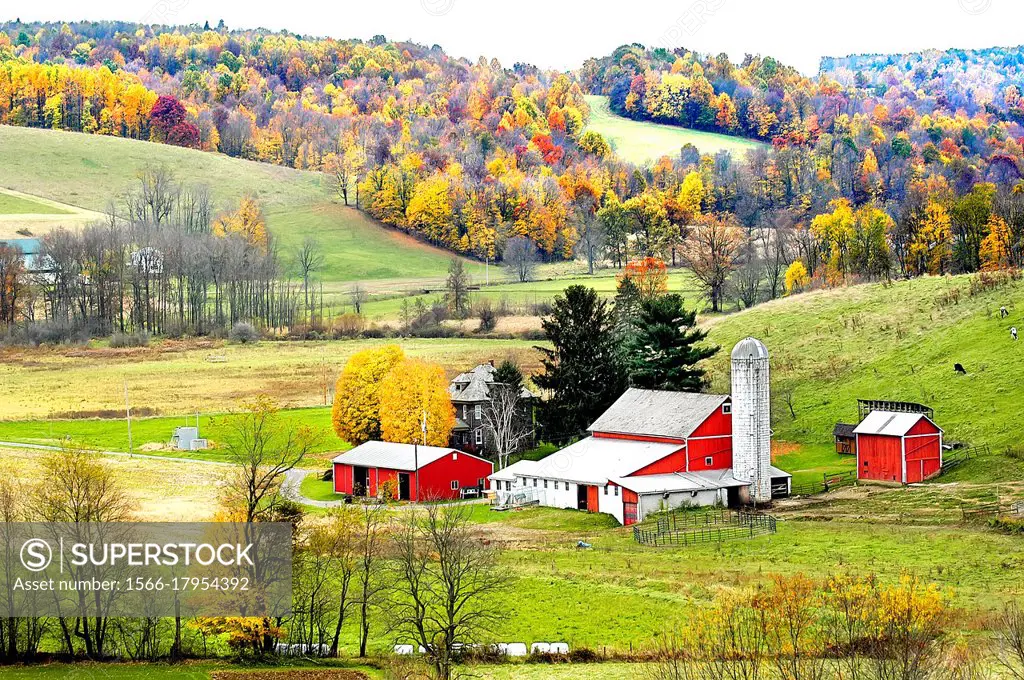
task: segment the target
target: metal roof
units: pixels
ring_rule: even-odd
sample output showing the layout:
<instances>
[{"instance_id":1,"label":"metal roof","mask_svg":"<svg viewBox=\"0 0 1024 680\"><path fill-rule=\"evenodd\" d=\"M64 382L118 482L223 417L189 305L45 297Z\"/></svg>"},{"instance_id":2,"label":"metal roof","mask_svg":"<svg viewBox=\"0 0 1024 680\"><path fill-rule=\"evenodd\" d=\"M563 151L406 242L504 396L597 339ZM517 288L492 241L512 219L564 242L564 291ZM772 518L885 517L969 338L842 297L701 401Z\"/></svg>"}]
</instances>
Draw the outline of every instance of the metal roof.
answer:
<instances>
[{"instance_id":1,"label":"metal roof","mask_svg":"<svg viewBox=\"0 0 1024 680\"><path fill-rule=\"evenodd\" d=\"M335 457L332 462L363 467L383 468L415 472L417 460L420 469L448 454L470 455L452 448L428 446L376 441L369 441Z\"/></svg>"},{"instance_id":2,"label":"metal roof","mask_svg":"<svg viewBox=\"0 0 1024 680\"><path fill-rule=\"evenodd\" d=\"M854 430L855 434L894 436L905 436L920 420L924 419L935 425L926 415L919 413L905 413L886 411L872 411Z\"/></svg>"},{"instance_id":3,"label":"metal roof","mask_svg":"<svg viewBox=\"0 0 1024 680\"><path fill-rule=\"evenodd\" d=\"M493 480L510 481L514 481L517 474L521 476L531 474L538 464L537 461L523 459L489 475L488 479Z\"/></svg>"},{"instance_id":4,"label":"metal roof","mask_svg":"<svg viewBox=\"0 0 1024 680\"><path fill-rule=\"evenodd\" d=\"M589 427L590 432L629 434L685 439L718 408L731 397L726 395L650 390L630 388Z\"/></svg>"},{"instance_id":5,"label":"metal roof","mask_svg":"<svg viewBox=\"0 0 1024 680\"><path fill-rule=\"evenodd\" d=\"M516 472L517 475L568 481L581 484L603 485L613 478L626 476L681 449L681 444L646 442L606 438L588 437L546 457L537 463L536 467L527 473Z\"/></svg>"},{"instance_id":6,"label":"metal roof","mask_svg":"<svg viewBox=\"0 0 1024 680\"><path fill-rule=\"evenodd\" d=\"M496 383L495 378L496 368L490 364L482 364L477 366L470 371L460 374L453 379L449 386L449 393L452 400L459 402L482 402L490 399L490 386ZM536 396L523 385L519 396L524 399L530 399Z\"/></svg>"},{"instance_id":7,"label":"metal roof","mask_svg":"<svg viewBox=\"0 0 1024 680\"><path fill-rule=\"evenodd\" d=\"M732 351L731 356L732 359L769 359L769 353L765 345L758 339L751 337L747 337L739 342Z\"/></svg>"},{"instance_id":8,"label":"metal roof","mask_svg":"<svg viewBox=\"0 0 1024 680\"><path fill-rule=\"evenodd\" d=\"M840 423L836 423L833 430L834 437L851 438L855 435L855 429L857 426L853 424Z\"/></svg>"}]
</instances>

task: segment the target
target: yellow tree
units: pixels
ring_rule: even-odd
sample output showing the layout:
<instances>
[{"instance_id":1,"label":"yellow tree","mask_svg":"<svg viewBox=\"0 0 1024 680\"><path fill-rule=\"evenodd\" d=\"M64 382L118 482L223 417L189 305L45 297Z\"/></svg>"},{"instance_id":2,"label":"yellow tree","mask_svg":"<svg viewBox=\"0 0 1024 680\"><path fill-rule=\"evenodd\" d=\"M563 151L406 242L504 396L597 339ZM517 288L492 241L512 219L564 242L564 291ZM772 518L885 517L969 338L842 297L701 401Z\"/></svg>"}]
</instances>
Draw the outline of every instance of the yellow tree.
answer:
<instances>
[{"instance_id":1,"label":"yellow tree","mask_svg":"<svg viewBox=\"0 0 1024 680\"><path fill-rule=\"evenodd\" d=\"M790 264L785 273L785 288L787 295L801 292L804 289L810 284L810 278L805 265L801 260L796 260Z\"/></svg>"},{"instance_id":2,"label":"yellow tree","mask_svg":"<svg viewBox=\"0 0 1024 680\"><path fill-rule=\"evenodd\" d=\"M943 205L932 200L926 208L924 217L917 234L909 249L911 269L916 273L944 274L949 268L952 255L952 228L949 213Z\"/></svg>"},{"instance_id":3,"label":"yellow tree","mask_svg":"<svg viewBox=\"0 0 1024 680\"><path fill-rule=\"evenodd\" d=\"M854 215L850 202L845 199L839 199L831 203L834 212L821 214L812 219L811 232L815 238L826 260L829 282L836 283L845 279L849 269L849 251L854 232Z\"/></svg>"},{"instance_id":4,"label":"yellow tree","mask_svg":"<svg viewBox=\"0 0 1024 680\"><path fill-rule=\"evenodd\" d=\"M381 437L380 407L381 385L392 369L404 359L404 353L399 345L388 345L381 347L364 350L356 353L348 360L337 381L332 411L332 424L338 437L354 446Z\"/></svg>"},{"instance_id":5,"label":"yellow tree","mask_svg":"<svg viewBox=\"0 0 1024 680\"><path fill-rule=\"evenodd\" d=\"M981 243L980 250L981 265L982 271L994 271L1006 268L1010 265L1010 257L1011 237L1009 228L1005 220L996 215L992 215L989 219L987 227L988 233Z\"/></svg>"},{"instance_id":6,"label":"yellow tree","mask_svg":"<svg viewBox=\"0 0 1024 680\"><path fill-rule=\"evenodd\" d=\"M250 244L259 248L262 252L267 252L269 245L269 233L266 226L266 221L259 202L253 196L245 196L235 212L220 215L213 223L213 233L221 238L228 235L237 235L242 237Z\"/></svg>"},{"instance_id":7,"label":"yellow tree","mask_svg":"<svg viewBox=\"0 0 1024 680\"><path fill-rule=\"evenodd\" d=\"M380 414L382 435L385 441L406 443L423 442L422 424L425 413L426 421L426 445L446 446L455 423L455 411L448 392L448 384L443 370L439 365L415 359L407 359L394 366L380 386Z\"/></svg>"}]
</instances>

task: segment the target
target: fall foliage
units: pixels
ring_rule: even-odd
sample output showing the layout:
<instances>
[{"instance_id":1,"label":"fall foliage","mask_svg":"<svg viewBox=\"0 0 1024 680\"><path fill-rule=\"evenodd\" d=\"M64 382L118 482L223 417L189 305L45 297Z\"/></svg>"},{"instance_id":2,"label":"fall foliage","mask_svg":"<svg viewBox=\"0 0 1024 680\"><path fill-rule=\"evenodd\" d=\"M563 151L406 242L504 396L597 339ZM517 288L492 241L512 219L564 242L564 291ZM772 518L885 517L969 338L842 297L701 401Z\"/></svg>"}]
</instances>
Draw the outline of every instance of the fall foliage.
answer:
<instances>
[{"instance_id":1,"label":"fall foliage","mask_svg":"<svg viewBox=\"0 0 1024 680\"><path fill-rule=\"evenodd\" d=\"M424 416L426 424L425 444L435 446L446 446L455 423L455 411L448 392L448 383L443 370L439 365L416 359L405 359L394 366L381 384L380 395L381 432L385 441L405 443L424 442L422 427Z\"/></svg>"},{"instance_id":2,"label":"fall foliage","mask_svg":"<svg viewBox=\"0 0 1024 680\"><path fill-rule=\"evenodd\" d=\"M382 435L380 405L383 384L390 371L404 359L404 353L398 345L386 345L382 347L359 351L350 357L338 378L336 385L331 417L335 432L339 438L355 446L367 441L380 439Z\"/></svg>"}]
</instances>

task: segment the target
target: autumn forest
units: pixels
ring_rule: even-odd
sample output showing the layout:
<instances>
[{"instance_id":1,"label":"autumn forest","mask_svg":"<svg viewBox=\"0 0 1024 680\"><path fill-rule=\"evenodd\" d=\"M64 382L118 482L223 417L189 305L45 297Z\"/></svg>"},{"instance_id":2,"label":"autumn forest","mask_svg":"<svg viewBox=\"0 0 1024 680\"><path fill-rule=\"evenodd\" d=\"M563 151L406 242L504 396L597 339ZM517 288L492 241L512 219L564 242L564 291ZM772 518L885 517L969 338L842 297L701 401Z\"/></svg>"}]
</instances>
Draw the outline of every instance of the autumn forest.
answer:
<instances>
[{"instance_id":1,"label":"autumn forest","mask_svg":"<svg viewBox=\"0 0 1024 680\"><path fill-rule=\"evenodd\" d=\"M648 256L693 268L717 309L728 285L744 305L814 285L1017 266L1024 254L1024 107L1019 50L955 51L872 58L826 59L813 79L769 57L749 56L738 64L719 56L630 45L585 63L577 72L545 72L529 65L455 59L439 48L386 40L339 40L219 27L151 27L125 23L9 24L0 26L0 123L144 139L324 173L340 200L385 223L461 254L500 260L511 242L548 261L579 257L621 265ZM702 154L690 145L638 168L620 159L602 135L588 129L587 94L608 95L612 110L622 116L767 141L771 143L742 155Z\"/></svg>"}]
</instances>

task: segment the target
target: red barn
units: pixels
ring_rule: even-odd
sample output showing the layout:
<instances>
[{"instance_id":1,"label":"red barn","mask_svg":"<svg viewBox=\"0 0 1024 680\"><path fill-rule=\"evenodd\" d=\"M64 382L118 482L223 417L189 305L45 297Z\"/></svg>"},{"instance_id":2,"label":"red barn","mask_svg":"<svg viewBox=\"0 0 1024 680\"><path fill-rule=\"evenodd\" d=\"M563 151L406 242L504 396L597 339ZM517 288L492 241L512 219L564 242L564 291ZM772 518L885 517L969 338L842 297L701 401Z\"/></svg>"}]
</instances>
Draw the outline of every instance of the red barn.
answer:
<instances>
[{"instance_id":1,"label":"red barn","mask_svg":"<svg viewBox=\"0 0 1024 680\"><path fill-rule=\"evenodd\" d=\"M943 432L926 414L883 411L872 411L855 429L858 479L896 482L905 484L919 482L940 473L942 464L942 440Z\"/></svg>"},{"instance_id":2,"label":"red barn","mask_svg":"<svg viewBox=\"0 0 1024 680\"><path fill-rule=\"evenodd\" d=\"M381 485L390 480L394 482L398 500L447 500L460 498L464 489L484 490L488 475L493 473L493 464L479 457L451 448L371 441L339 455L333 459L334 492L362 496L377 496Z\"/></svg>"}]
</instances>

